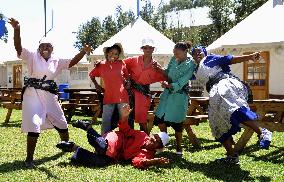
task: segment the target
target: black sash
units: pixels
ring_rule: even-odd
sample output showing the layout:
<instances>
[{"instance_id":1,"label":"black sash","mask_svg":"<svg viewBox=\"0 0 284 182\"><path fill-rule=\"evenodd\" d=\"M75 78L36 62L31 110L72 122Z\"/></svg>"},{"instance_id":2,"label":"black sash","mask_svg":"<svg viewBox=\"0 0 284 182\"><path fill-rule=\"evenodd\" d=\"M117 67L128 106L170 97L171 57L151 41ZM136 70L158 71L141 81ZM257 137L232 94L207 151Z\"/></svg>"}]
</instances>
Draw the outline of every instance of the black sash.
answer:
<instances>
[{"instance_id":1,"label":"black sash","mask_svg":"<svg viewBox=\"0 0 284 182\"><path fill-rule=\"evenodd\" d=\"M35 89L39 89L47 91L55 95L59 94L58 93L58 88L56 82L53 80L44 80L46 79L46 75L41 79L33 78L29 78L24 81L24 86L22 90L22 94L21 99L23 102L23 96L25 91L27 87L34 87Z\"/></svg>"}]
</instances>

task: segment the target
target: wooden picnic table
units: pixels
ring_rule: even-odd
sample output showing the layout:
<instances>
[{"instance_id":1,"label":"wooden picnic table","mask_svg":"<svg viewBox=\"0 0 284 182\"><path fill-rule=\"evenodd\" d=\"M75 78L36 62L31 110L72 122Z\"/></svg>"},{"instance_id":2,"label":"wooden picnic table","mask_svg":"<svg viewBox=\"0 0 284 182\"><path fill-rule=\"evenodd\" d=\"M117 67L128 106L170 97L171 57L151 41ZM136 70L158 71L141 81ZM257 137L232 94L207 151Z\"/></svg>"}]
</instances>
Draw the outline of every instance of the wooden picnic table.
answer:
<instances>
[{"instance_id":1,"label":"wooden picnic table","mask_svg":"<svg viewBox=\"0 0 284 182\"><path fill-rule=\"evenodd\" d=\"M200 143L196 136L195 132L193 131L191 126L194 125L198 126L200 122L207 121L208 117L208 113L207 112L209 101L209 97L190 97L190 102L187 115L186 120L183 124L184 128L186 131L188 135L190 143L195 147L200 147Z\"/></svg>"},{"instance_id":2,"label":"wooden picnic table","mask_svg":"<svg viewBox=\"0 0 284 182\"><path fill-rule=\"evenodd\" d=\"M271 131L273 131L284 132L284 100L272 99L268 100L254 100L253 104L250 105L251 109L256 112L259 116L258 120L257 120L260 127L266 128ZM236 142L235 149L237 151L242 151L252 136L254 132L253 130L245 126L244 127L244 131L237 143Z\"/></svg>"},{"instance_id":3,"label":"wooden picnic table","mask_svg":"<svg viewBox=\"0 0 284 182\"><path fill-rule=\"evenodd\" d=\"M188 114L187 115L186 120L183 124L184 128L188 134L189 140L193 146L198 147L200 146L199 142L194 132L191 127L193 125L199 125L199 123L205 120L207 120L208 116L207 113L207 109L209 101L209 97L191 97L190 100L191 104L189 104ZM154 105L153 109L148 112L148 130L151 131L153 127L154 115L155 112L159 103L159 97L154 97L152 100L152 104Z\"/></svg>"},{"instance_id":4,"label":"wooden picnic table","mask_svg":"<svg viewBox=\"0 0 284 182\"><path fill-rule=\"evenodd\" d=\"M8 109L6 116L5 121L4 123L8 123L10 119L13 109L21 110L22 109L21 96L21 91L18 91L21 89L1 89L1 93L0 100L2 107Z\"/></svg>"},{"instance_id":5,"label":"wooden picnic table","mask_svg":"<svg viewBox=\"0 0 284 182\"><path fill-rule=\"evenodd\" d=\"M62 102L61 105L66 117L67 121L71 122L72 117L75 113L76 111L80 111L92 116L92 120L96 122L97 118L101 112L101 95L99 95L96 91L96 89L75 89L65 88L64 91L65 93L69 93L69 100L66 102Z\"/></svg>"}]
</instances>

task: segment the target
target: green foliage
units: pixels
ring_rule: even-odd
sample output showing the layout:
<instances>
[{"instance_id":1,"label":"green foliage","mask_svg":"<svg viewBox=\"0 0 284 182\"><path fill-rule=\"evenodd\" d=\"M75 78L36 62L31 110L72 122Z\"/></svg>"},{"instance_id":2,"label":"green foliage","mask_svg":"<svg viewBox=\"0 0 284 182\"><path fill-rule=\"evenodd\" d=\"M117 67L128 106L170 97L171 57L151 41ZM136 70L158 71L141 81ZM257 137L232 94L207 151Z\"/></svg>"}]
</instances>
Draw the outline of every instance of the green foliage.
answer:
<instances>
[{"instance_id":1,"label":"green foliage","mask_svg":"<svg viewBox=\"0 0 284 182\"><path fill-rule=\"evenodd\" d=\"M103 33L103 42L107 40L118 32L117 29L117 27L115 19L111 16L107 16L103 21L102 26L104 32Z\"/></svg>"},{"instance_id":2,"label":"green foliage","mask_svg":"<svg viewBox=\"0 0 284 182\"><path fill-rule=\"evenodd\" d=\"M236 23L237 23L243 20L244 19L254 11L264 4L264 3L268 1L269 0L234 0L235 5L234 8L235 17Z\"/></svg>"},{"instance_id":3,"label":"green foliage","mask_svg":"<svg viewBox=\"0 0 284 182\"><path fill-rule=\"evenodd\" d=\"M145 1L145 5L143 6L141 12L140 10L140 14L141 18L147 22L149 22L151 24L153 21L154 8L153 5L152 5L150 0L143 0Z\"/></svg>"},{"instance_id":4,"label":"green foliage","mask_svg":"<svg viewBox=\"0 0 284 182\"><path fill-rule=\"evenodd\" d=\"M209 13L209 17L212 19L213 23L215 29L217 34L216 36L219 37L225 33L234 26L234 22L230 17L230 16L233 12L233 5L231 1L232 0L212 0L209 4L210 9Z\"/></svg>"},{"instance_id":5,"label":"green foliage","mask_svg":"<svg viewBox=\"0 0 284 182\"><path fill-rule=\"evenodd\" d=\"M97 17L93 17L91 20L84 24L83 24L80 26L76 36L77 40L75 43L75 47L79 49L83 49L81 48L85 45L83 44L88 44L92 46L93 49L95 49L103 42L103 38L102 33L103 35L103 30L99 19Z\"/></svg>"},{"instance_id":6,"label":"green foliage","mask_svg":"<svg viewBox=\"0 0 284 182\"><path fill-rule=\"evenodd\" d=\"M0 37L0 40L3 40L6 44L8 40L8 31L6 27L5 26L5 31L4 36ZM4 16L0 11L0 19L1 21L4 17Z\"/></svg>"},{"instance_id":7,"label":"green foliage","mask_svg":"<svg viewBox=\"0 0 284 182\"><path fill-rule=\"evenodd\" d=\"M79 29L76 36L77 40L74 46L80 50L83 46L85 44L89 44L91 45L93 49L95 49L105 41L109 39L110 37L114 35L123 28L130 23L135 20L134 12L130 11L123 12L121 6L117 7L116 17L115 18L112 16L108 16L104 19L102 23L101 22L97 17L94 17L89 21L80 25Z\"/></svg>"},{"instance_id":8,"label":"green foliage","mask_svg":"<svg viewBox=\"0 0 284 182\"><path fill-rule=\"evenodd\" d=\"M131 10L124 12L121 7L122 6L118 6L116 10L117 10L116 14L117 24L117 31L119 31L129 24L130 23L134 21L135 20L135 16L133 12Z\"/></svg>"},{"instance_id":9,"label":"green foliage","mask_svg":"<svg viewBox=\"0 0 284 182\"><path fill-rule=\"evenodd\" d=\"M177 11L186 9L190 9L192 8L208 6L208 5L211 0L170 0L169 4L168 4L164 6L164 10L167 12Z\"/></svg>"}]
</instances>

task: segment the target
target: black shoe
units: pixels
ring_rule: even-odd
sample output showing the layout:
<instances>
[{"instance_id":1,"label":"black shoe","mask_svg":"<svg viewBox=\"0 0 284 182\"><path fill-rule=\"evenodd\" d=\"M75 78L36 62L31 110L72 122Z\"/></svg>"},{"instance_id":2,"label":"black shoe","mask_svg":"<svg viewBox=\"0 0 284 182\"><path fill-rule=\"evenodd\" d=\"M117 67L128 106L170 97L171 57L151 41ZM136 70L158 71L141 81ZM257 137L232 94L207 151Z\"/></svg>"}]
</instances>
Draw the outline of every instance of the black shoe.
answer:
<instances>
[{"instance_id":1,"label":"black shoe","mask_svg":"<svg viewBox=\"0 0 284 182\"><path fill-rule=\"evenodd\" d=\"M239 165L239 156L237 155L233 156L228 156L225 158L221 158L216 160L217 163L222 164L228 164Z\"/></svg>"},{"instance_id":2,"label":"black shoe","mask_svg":"<svg viewBox=\"0 0 284 182\"><path fill-rule=\"evenodd\" d=\"M74 142L67 142L63 141L59 143L55 146L65 152L72 152L73 150L73 148L75 144Z\"/></svg>"},{"instance_id":3,"label":"black shoe","mask_svg":"<svg viewBox=\"0 0 284 182\"><path fill-rule=\"evenodd\" d=\"M25 165L28 169L32 169L36 168L35 163L34 165L34 161L25 161Z\"/></svg>"},{"instance_id":4,"label":"black shoe","mask_svg":"<svg viewBox=\"0 0 284 182\"><path fill-rule=\"evenodd\" d=\"M86 131L89 126L91 125L90 122L86 121L79 120L75 121L73 124L72 122L72 126L78 128L82 129Z\"/></svg>"}]
</instances>

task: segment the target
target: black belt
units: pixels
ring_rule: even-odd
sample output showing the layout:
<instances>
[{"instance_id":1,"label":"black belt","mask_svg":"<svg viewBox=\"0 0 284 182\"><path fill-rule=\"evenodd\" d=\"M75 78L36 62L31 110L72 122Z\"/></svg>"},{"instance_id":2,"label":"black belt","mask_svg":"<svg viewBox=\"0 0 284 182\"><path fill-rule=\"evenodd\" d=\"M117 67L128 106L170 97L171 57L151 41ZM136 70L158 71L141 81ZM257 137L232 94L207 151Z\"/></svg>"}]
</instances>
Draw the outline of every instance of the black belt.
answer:
<instances>
[{"instance_id":1,"label":"black belt","mask_svg":"<svg viewBox=\"0 0 284 182\"><path fill-rule=\"evenodd\" d=\"M218 72L220 73L218 73L213 77L208 79L210 80L206 83L206 89L208 93L209 93L213 86L221 81L221 80L229 78L233 78L236 79L242 83L245 87L247 89L248 95L247 101L248 103L252 103L253 101L253 95L252 91L247 83L246 83L242 81L237 77L234 75L230 73Z\"/></svg>"},{"instance_id":2,"label":"black belt","mask_svg":"<svg viewBox=\"0 0 284 182\"><path fill-rule=\"evenodd\" d=\"M24 86L22 90L22 99L23 101L23 96L25 91L27 87L32 87L36 89L39 89L50 92L51 93L57 95L58 93L58 88L56 82L53 80L44 80L46 79L46 75L41 79L33 78L29 78L24 81Z\"/></svg>"},{"instance_id":3,"label":"black belt","mask_svg":"<svg viewBox=\"0 0 284 182\"><path fill-rule=\"evenodd\" d=\"M141 93L146 96L151 97L152 93L151 95L150 89L150 85L148 84L146 85L142 85L137 83L133 80L129 80L131 81L131 87L135 89Z\"/></svg>"}]
</instances>

